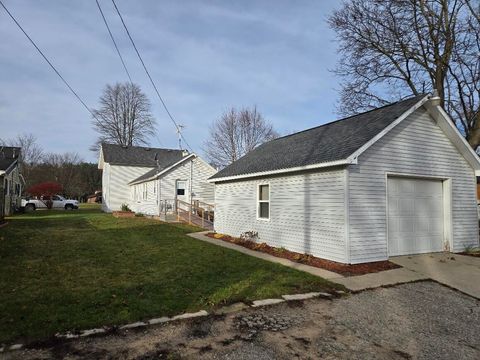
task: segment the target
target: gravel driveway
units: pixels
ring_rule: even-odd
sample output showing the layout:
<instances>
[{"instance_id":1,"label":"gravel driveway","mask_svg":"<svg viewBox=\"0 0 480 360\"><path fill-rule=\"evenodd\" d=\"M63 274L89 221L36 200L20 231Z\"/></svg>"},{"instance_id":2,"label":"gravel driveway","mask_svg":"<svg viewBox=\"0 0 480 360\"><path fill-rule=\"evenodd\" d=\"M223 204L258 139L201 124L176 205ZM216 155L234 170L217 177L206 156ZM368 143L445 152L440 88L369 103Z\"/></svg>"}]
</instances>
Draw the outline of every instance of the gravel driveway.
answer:
<instances>
[{"instance_id":1,"label":"gravel driveway","mask_svg":"<svg viewBox=\"0 0 480 360\"><path fill-rule=\"evenodd\" d=\"M252 359L427 359L480 359L480 301L433 282L420 282L367 291L331 301L319 299L297 302L284 303L269 307L175 323L148 329L124 332L108 336L55 344L49 347L2 354L6 359L28 359L57 358L80 359Z\"/></svg>"}]
</instances>

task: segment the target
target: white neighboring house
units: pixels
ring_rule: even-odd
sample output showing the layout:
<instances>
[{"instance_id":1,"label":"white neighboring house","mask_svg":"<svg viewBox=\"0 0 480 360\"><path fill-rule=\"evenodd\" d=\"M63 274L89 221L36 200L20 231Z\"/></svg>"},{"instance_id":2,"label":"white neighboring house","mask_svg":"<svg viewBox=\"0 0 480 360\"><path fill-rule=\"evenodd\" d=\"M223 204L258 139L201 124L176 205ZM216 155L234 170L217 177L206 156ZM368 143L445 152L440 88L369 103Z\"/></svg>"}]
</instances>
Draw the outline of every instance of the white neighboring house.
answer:
<instances>
[{"instance_id":1,"label":"white neighboring house","mask_svg":"<svg viewBox=\"0 0 480 360\"><path fill-rule=\"evenodd\" d=\"M132 211L150 215L159 215L159 211L165 210L165 204L172 207L175 200L179 200L189 204L196 201L208 204L213 205L214 201L214 184L208 182L207 179L217 173L215 169L195 154L192 153L185 156L178 161L168 166L154 168L145 174L130 182L132 202Z\"/></svg>"},{"instance_id":2,"label":"white neighboring house","mask_svg":"<svg viewBox=\"0 0 480 360\"><path fill-rule=\"evenodd\" d=\"M214 198L214 185L207 182L208 178L215 174L216 170L195 154L180 150L131 146L127 147L104 143L101 147L98 167L103 170L102 179L102 209L107 212L121 210L122 204L127 204L133 211L148 215L158 215L165 200L173 202L178 199L190 203L196 199L213 205Z\"/></svg>"},{"instance_id":3,"label":"white neighboring house","mask_svg":"<svg viewBox=\"0 0 480 360\"><path fill-rule=\"evenodd\" d=\"M237 237L246 232L257 232L258 241L342 263L360 263L386 260L391 256L444 251L461 252L468 246L479 246L479 238L476 193L476 177L480 172L480 159L457 130L452 121L440 106L438 97L423 95L287 136L265 143L214 176L209 180L215 183L215 228L217 232Z\"/></svg>"},{"instance_id":4,"label":"white neighboring house","mask_svg":"<svg viewBox=\"0 0 480 360\"><path fill-rule=\"evenodd\" d=\"M21 154L21 147L14 147L0 146L0 221L6 216L12 215L16 208L21 207L21 197L25 183L20 170L20 164L22 159Z\"/></svg>"}]
</instances>

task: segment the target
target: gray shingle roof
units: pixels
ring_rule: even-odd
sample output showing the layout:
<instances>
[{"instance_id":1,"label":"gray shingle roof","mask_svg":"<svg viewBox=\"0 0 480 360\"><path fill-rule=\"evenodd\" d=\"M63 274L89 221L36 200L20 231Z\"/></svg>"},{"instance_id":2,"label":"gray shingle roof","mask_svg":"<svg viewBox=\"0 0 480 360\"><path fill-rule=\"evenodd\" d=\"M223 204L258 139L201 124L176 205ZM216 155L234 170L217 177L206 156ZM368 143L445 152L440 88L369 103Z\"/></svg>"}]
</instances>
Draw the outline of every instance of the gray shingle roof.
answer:
<instances>
[{"instance_id":1,"label":"gray shingle roof","mask_svg":"<svg viewBox=\"0 0 480 360\"><path fill-rule=\"evenodd\" d=\"M17 161L19 157L21 152L21 148L17 147L14 147L0 146L0 170L4 171L8 169L13 163Z\"/></svg>"},{"instance_id":2,"label":"gray shingle roof","mask_svg":"<svg viewBox=\"0 0 480 360\"><path fill-rule=\"evenodd\" d=\"M362 146L374 137L427 95L420 95L363 113L329 123L270 141L261 145L235 162L214 175L209 179L215 179L297 167L342 160L346 159Z\"/></svg>"},{"instance_id":3,"label":"gray shingle roof","mask_svg":"<svg viewBox=\"0 0 480 360\"><path fill-rule=\"evenodd\" d=\"M154 168L146 173L133 180L128 183L131 184L150 178L154 176L173 165L179 162L182 159L178 159L168 164L164 164ZM185 157L186 156L182 157L185 158Z\"/></svg>"},{"instance_id":4,"label":"gray shingle roof","mask_svg":"<svg viewBox=\"0 0 480 360\"><path fill-rule=\"evenodd\" d=\"M120 145L102 143L103 158L104 162L117 165L156 167L157 163L155 157L157 154L158 164L160 167L164 168L180 160L183 156L183 151L181 150L157 148L134 146L124 147Z\"/></svg>"}]
</instances>

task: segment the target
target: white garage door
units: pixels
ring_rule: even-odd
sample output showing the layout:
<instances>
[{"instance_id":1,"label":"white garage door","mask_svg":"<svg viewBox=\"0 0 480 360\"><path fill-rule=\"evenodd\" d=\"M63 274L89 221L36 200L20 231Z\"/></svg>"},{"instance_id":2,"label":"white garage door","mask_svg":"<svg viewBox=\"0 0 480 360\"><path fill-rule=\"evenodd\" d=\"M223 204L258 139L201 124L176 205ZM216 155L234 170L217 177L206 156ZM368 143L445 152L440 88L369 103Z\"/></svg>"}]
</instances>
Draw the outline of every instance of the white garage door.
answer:
<instances>
[{"instance_id":1,"label":"white garage door","mask_svg":"<svg viewBox=\"0 0 480 360\"><path fill-rule=\"evenodd\" d=\"M443 186L442 181L395 177L388 177L388 244L390 256L432 252L439 252L443 250L444 219L443 214Z\"/></svg>"}]
</instances>

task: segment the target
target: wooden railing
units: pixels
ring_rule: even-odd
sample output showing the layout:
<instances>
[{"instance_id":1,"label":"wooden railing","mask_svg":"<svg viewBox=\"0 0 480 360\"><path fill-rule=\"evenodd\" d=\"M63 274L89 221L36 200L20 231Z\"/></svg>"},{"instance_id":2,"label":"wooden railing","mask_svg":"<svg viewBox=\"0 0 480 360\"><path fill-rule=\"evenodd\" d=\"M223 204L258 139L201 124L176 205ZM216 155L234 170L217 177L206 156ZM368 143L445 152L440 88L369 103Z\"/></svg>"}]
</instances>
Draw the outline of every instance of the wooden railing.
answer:
<instances>
[{"instance_id":1,"label":"wooden railing","mask_svg":"<svg viewBox=\"0 0 480 360\"><path fill-rule=\"evenodd\" d=\"M161 213L167 219L169 214L176 216L176 221L182 221L207 229L213 229L214 213L214 205L197 200L195 200L190 203L178 199L174 200L163 200L160 207Z\"/></svg>"}]
</instances>

